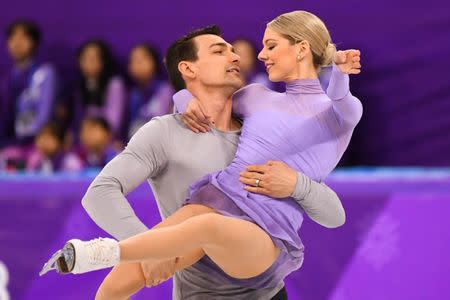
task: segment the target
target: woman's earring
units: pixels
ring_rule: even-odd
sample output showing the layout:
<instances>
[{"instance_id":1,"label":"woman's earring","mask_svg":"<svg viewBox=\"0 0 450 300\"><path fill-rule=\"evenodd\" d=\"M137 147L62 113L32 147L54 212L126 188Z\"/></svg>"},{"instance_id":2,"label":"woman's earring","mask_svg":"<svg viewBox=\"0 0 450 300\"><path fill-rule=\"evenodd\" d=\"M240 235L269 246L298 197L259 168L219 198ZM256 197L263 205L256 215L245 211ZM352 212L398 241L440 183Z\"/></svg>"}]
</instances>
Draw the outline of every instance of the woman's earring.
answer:
<instances>
[{"instance_id":1,"label":"woman's earring","mask_svg":"<svg viewBox=\"0 0 450 300\"><path fill-rule=\"evenodd\" d=\"M301 54L297 55L297 61L300 61L301 59L300 55Z\"/></svg>"}]
</instances>

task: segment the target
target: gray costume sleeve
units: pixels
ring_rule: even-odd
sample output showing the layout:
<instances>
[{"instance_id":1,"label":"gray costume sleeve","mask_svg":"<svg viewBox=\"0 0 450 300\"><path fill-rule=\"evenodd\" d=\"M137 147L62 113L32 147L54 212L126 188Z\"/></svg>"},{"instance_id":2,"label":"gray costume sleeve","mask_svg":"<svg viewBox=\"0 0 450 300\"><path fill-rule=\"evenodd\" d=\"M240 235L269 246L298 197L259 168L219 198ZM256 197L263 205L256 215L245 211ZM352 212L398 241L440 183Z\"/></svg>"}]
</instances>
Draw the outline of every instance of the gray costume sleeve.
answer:
<instances>
[{"instance_id":1,"label":"gray costume sleeve","mask_svg":"<svg viewBox=\"0 0 450 300\"><path fill-rule=\"evenodd\" d=\"M149 229L138 219L125 196L147 179L157 174L160 170L164 168L167 161L167 155L165 151L164 142L167 137L167 130L163 130L161 122L158 119L154 119L145 125L132 137L125 150L116 157L110 162L104 168L91 184L82 200L82 204L89 215L96 224L115 238L119 240L125 239Z\"/></svg>"},{"instance_id":2,"label":"gray costume sleeve","mask_svg":"<svg viewBox=\"0 0 450 300\"><path fill-rule=\"evenodd\" d=\"M341 226L345 223L345 211L339 198L336 193L323 183L317 183L302 173L298 173L297 182L293 194L291 195L303 209L312 220L325 227L334 228Z\"/></svg>"}]
</instances>

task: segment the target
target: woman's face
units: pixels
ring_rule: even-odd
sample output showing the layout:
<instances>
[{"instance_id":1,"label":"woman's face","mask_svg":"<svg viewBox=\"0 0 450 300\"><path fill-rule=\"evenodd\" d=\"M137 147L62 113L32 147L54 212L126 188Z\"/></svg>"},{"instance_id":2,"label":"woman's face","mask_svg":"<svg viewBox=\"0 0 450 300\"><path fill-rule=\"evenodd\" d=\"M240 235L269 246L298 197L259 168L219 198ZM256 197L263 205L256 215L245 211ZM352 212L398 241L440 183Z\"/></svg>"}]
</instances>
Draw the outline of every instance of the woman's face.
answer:
<instances>
[{"instance_id":1,"label":"woman's face","mask_svg":"<svg viewBox=\"0 0 450 300\"><path fill-rule=\"evenodd\" d=\"M141 83L146 83L154 77L156 70L155 62L153 58L144 48L138 47L139 48L134 48L130 54L128 68L129 74L136 82Z\"/></svg>"},{"instance_id":2,"label":"woman's face","mask_svg":"<svg viewBox=\"0 0 450 300\"><path fill-rule=\"evenodd\" d=\"M263 48L259 54L258 59L264 62L270 81L275 82L283 81L286 82L296 79L298 74L298 64L297 59L298 51L297 47L284 37L275 31L267 27L264 34L263 41Z\"/></svg>"},{"instance_id":3,"label":"woman's face","mask_svg":"<svg viewBox=\"0 0 450 300\"><path fill-rule=\"evenodd\" d=\"M79 58L79 63L81 72L85 77L92 78L98 78L100 75L103 68L103 64L102 62L100 50L97 46L93 45L87 45L82 52Z\"/></svg>"}]
</instances>

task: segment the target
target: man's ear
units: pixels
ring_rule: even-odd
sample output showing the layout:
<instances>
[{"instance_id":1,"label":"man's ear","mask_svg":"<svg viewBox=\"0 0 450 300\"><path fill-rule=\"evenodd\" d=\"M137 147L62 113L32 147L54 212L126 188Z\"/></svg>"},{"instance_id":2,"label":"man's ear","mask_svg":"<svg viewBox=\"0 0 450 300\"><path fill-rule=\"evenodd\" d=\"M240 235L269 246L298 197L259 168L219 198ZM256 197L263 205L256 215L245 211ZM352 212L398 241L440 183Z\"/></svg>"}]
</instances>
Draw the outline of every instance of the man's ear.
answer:
<instances>
[{"instance_id":1,"label":"man's ear","mask_svg":"<svg viewBox=\"0 0 450 300\"><path fill-rule=\"evenodd\" d=\"M181 61L178 65L178 69L179 71L182 75L183 76L190 79L194 79L196 77L196 73L194 70L192 63L187 61Z\"/></svg>"}]
</instances>

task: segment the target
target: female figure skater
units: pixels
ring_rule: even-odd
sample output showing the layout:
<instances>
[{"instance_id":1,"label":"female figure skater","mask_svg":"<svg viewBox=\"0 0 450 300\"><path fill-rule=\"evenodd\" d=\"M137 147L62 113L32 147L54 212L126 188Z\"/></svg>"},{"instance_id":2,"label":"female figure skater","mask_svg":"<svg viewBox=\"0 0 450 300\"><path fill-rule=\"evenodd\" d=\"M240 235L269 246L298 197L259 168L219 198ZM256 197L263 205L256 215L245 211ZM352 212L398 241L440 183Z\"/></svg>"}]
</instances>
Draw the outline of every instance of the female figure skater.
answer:
<instances>
[{"instance_id":1,"label":"female figure skater","mask_svg":"<svg viewBox=\"0 0 450 300\"><path fill-rule=\"evenodd\" d=\"M61 273L82 273L113 266L121 262L160 261L182 256L199 250L209 256L223 272L211 276L224 276L235 283L256 289L274 285L301 266L303 259L303 245L297 233L301 225L302 215L301 209L290 199L281 201L261 195L247 192L239 181L239 174L248 164L260 164L272 159L281 160L315 180L322 180L333 170L347 147L352 133L362 114L361 103L347 91L328 97L323 91L317 78L320 67L330 64L335 53L328 31L322 21L308 12L296 11L279 16L268 24L263 39L264 47L258 57L265 62L270 81L286 81L286 93L277 93L259 85L250 85L237 92L234 97L235 110L245 119L236 157L226 169L207 175L192 186L186 205L164 221L175 225L151 230L120 242L106 238L87 241L71 240L47 263L52 264L57 259L57 270ZM255 186L263 186L261 179L255 177ZM332 78L330 85L335 84ZM49 268L44 266L43 272Z\"/></svg>"}]
</instances>

